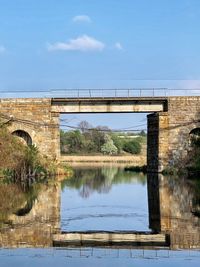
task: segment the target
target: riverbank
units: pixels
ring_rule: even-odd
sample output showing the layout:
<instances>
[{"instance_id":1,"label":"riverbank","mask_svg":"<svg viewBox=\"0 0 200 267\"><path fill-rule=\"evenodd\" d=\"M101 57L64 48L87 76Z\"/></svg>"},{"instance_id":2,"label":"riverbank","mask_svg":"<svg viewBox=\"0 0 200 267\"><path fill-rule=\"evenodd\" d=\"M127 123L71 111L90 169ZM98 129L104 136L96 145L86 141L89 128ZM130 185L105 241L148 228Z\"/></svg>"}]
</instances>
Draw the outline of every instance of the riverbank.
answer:
<instances>
[{"instance_id":1,"label":"riverbank","mask_svg":"<svg viewBox=\"0 0 200 267\"><path fill-rule=\"evenodd\" d=\"M93 166L118 164L125 165L123 164L134 166L142 166L146 165L146 155L132 155L114 156L94 155L95 156L90 155L78 156L72 155L74 156L61 156L60 158L60 162L63 163L68 164L71 166L79 166L84 164L85 165L90 165L92 164Z\"/></svg>"},{"instance_id":2,"label":"riverbank","mask_svg":"<svg viewBox=\"0 0 200 267\"><path fill-rule=\"evenodd\" d=\"M42 181L46 178L51 178L60 175L70 176L72 171L69 166L63 166L63 164L59 164L59 162L53 161L49 158L41 154L36 146L33 145L27 146L25 141L20 136L12 135L0 120L0 182L5 179L6 179L11 183L21 184L30 186L33 183L37 182Z\"/></svg>"}]
</instances>

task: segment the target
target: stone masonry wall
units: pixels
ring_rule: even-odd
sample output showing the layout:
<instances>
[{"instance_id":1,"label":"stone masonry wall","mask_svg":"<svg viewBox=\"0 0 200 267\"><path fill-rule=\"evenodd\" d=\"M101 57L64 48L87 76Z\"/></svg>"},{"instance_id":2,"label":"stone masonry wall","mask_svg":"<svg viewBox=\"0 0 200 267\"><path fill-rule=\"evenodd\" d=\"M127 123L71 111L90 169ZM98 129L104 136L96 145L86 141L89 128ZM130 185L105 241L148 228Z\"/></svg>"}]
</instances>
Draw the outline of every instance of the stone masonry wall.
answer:
<instances>
[{"instance_id":1,"label":"stone masonry wall","mask_svg":"<svg viewBox=\"0 0 200 267\"><path fill-rule=\"evenodd\" d=\"M148 147L147 156L148 166L148 170L152 172L160 172L168 166L173 167L182 164L183 168L187 159L188 153L191 149L190 144L190 132L196 128L200 128L200 97L168 97L168 103L167 112L160 112L148 115Z\"/></svg>"},{"instance_id":2,"label":"stone masonry wall","mask_svg":"<svg viewBox=\"0 0 200 267\"><path fill-rule=\"evenodd\" d=\"M51 99L41 98L35 98L31 99L0 99L0 114L1 118L5 121L10 118L11 120L8 127L9 131L13 132L17 130L22 130L26 132L31 136L33 144L35 144L39 149L41 153L52 158L57 159L60 154L60 145L59 122L59 113L51 113ZM4 117L7 116L7 118Z\"/></svg>"},{"instance_id":3,"label":"stone masonry wall","mask_svg":"<svg viewBox=\"0 0 200 267\"><path fill-rule=\"evenodd\" d=\"M168 163L171 167L177 164L182 164L184 167L185 159L187 158L188 152L190 149L190 132L196 128L200 128L200 97L172 97L168 99L168 118L169 122L168 137L169 135L168 144Z\"/></svg>"}]
</instances>

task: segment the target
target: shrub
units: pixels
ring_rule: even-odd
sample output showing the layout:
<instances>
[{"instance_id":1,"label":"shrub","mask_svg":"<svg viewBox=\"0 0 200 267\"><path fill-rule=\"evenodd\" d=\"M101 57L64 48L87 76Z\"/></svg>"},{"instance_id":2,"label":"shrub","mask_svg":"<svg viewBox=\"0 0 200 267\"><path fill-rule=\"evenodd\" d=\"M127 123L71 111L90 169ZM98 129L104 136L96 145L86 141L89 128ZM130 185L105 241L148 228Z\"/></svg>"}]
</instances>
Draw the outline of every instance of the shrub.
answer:
<instances>
[{"instance_id":1,"label":"shrub","mask_svg":"<svg viewBox=\"0 0 200 267\"><path fill-rule=\"evenodd\" d=\"M106 142L102 145L101 150L101 151L103 154L112 155L117 154L118 150L116 146L114 145L113 141L109 135L107 135L105 136Z\"/></svg>"},{"instance_id":2,"label":"shrub","mask_svg":"<svg viewBox=\"0 0 200 267\"><path fill-rule=\"evenodd\" d=\"M138 141L134 140L130 140L132 141L128 141L124 143L123 150L126 152L133 154L139 154L141 151L141 145Z\"/></svg>"},{"instance_id":3,"label":"shrub","mask_svg":"<svg viewBox=\"0 0 200 267\"><path fill-rule=\"evenodd\" d=\"M5 183L15 183L19 185L24 189L28 188L33 182L39 181L55 173L55 168L53 164L47 158L40 156L38 149L34 146L26 146L20 141L19 141L17 137L12 135L8 132L6 128L1 127L0 130L0 174L4 179Z\"/></svg>"},{"instance_id":4,"label":"shrub","mask_svg":"<svg viewBox=\"0 0 200 267\"><path fill-rule=\"evenodd\" d=\"M121 153L123 149L123 143L122 139L120 139L118 135L116 133L112 133L111 136L112 139L114 144L117 148L118 149L118 153Z\"/></svg>"}]
</instances>

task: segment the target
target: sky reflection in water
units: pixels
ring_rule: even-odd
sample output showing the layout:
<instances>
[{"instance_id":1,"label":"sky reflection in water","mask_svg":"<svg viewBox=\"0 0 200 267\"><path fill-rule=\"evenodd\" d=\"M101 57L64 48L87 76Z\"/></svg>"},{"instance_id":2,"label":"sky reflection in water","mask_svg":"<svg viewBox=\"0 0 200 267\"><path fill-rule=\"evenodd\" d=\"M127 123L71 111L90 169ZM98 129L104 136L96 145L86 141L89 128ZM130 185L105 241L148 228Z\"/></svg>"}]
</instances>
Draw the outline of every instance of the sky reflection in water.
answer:
<instances>
[{"instance_id":1,"label":"sky reflection in water","mask_svg":"<svg viewBox=\"0 0 200 267\"><path fill-rule=\"evenodd\" d=\"M148 204L147 195L146 176L140 174L136 174L132 172L126 172L122 169L114 168L85 169L75 169L73 178L66 180L62 183L61 212L61 226L62 230L74 231L91 230L148 230Z\"/></svg>"}]
</instances>

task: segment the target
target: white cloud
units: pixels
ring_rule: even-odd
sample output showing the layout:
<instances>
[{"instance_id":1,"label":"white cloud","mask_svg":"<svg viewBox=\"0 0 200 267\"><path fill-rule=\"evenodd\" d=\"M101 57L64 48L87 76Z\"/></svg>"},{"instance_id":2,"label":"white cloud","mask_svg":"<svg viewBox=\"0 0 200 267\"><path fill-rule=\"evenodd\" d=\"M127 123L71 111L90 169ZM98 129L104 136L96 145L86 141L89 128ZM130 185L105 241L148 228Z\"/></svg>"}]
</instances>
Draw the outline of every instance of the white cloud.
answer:
<instances>
[{"instance_id":1,"label":"white cloud","mask_svg":"<svg viewBox=\"0 0 200 267\"><path fill-rule=\"evenodd\" d=\"M73 17L72 21L75 23L78 23L81 22L79 23L84 22L91 23L92 21L90 17L86 15L80 15Z\"/></svg>"},{"instance_id":2,"label":"white cloud","mask_svg":"<svg viewBox=\"0 0 200 267\"><path fill-rule=\"evenodd\" d=\"M0 54L4 53L6 50L6 48L2 45L0 45Z\"/></svg>"},{"instance_id":3,"label":"white cloud","mask_svg":"<svg viewBox=\"0 0 200 267\"><path fill-rule=\"evenodd\" d=\"M119 50L123 50L123 48L120 42L116 42L115 44L115 48Z\"/></svg>"},{"instance_id":4,"label":"white cloud","mask_svg":"<svg viewBox=\"0 0 200 267\"><path fill-rule=\"evenodd\" d=\"M80 51L84 52L89 51L101 51L105 48L105 44L103 42L99 41L96 39L87 35L84 35L80 36L75 39L71 39L67 42L57 42L53 44L48 44L47 48L49 52L50 51L54 51L58 50L67 51Z\"/></svg>"}]
</instances>

